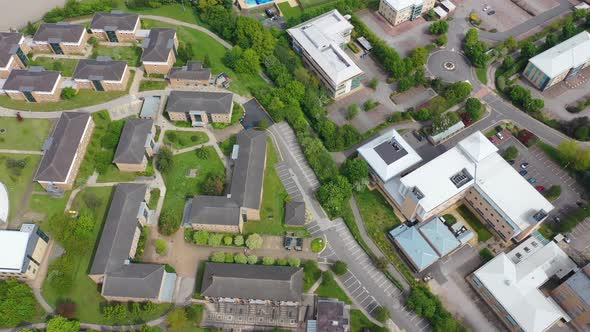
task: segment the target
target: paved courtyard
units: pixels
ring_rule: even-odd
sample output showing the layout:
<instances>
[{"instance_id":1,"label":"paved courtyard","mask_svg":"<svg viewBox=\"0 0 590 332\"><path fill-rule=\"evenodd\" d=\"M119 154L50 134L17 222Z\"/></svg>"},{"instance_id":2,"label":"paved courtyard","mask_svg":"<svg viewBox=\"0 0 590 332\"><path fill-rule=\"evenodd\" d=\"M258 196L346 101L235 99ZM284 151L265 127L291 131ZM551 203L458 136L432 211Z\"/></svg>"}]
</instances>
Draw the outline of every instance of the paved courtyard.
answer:
<instances>
[{"instance_id":1,"label":"paved courtyard","mask_svg":"<svg viewBox=\"0 0 590 332\"><path fill-rule=\"evenodd\" d=\"M402 110L406 110L411 107L416 108L420 105L424 104L429 100L437 95L435 91L430 88L426 88L422 86L418 86L402 93L397 94L393 96L393 100Z\"/></svg>"},{"instance_id":2,"label":"paved courtyard","mask_svg":"<svg viewBox=\"0 0 590 332\"><path fill-rule=\"evenodd\" d=\"M528 13L511 0L473 0L464 4L473 11L478 14L482 22L480 27L486 30L490 30L495 29L501 32L508 30L528 20L534 16ZM485 13L483 9L487 5L491 8ZM492 16L487 14L492 11L496 12Z\"/></svg>"},{"instance_id":3,"label":"paved courtyard","mask_svg":"<svg viewBox=\"0 0 590 332\"><path fill-rule=\"evenodd\" d=\"M246 330L260 331L261 330L276 330L276 327L292 329L297 327L299 323L300 311L304 311L305 307L297 306L286 306L242 303L230 303L220 302L218 303L209 303L205 305L205 310L202 325L209 327L215 327L233 331Z\"/></svg>"}]
</instances>

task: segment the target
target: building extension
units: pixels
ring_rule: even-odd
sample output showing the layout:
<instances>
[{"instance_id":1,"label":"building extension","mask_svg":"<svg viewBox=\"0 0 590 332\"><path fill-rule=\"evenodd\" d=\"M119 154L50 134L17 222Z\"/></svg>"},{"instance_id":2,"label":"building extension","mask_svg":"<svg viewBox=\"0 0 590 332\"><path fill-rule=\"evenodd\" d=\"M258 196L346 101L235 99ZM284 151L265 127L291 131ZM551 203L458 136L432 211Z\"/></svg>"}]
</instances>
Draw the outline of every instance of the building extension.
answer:
<instances>
[{"instance_id":1,"label":"building extension","mask_svg":"<svg viewBox=\"0 0 590 332\"><path fill-rule=\"evenodd\" d=\"M85 51L86 44L88 37L85 26L78 24L71 24L64 22L60 22L58 23L47 23L41 24L33 37L31 48L33 52L61 54L83 54Z\"/></svg>"},{"instance_id":2,"label":"building extension","mask_svg":"<svg viewBox=\"0 0 590 332\"><path fill-rule=\"evenodd\" d=\"M544 289L546 283L550 280L560 280L577 269L576 265L558 246L555 242L549 242L541 237L532 236L509 252L500 254L466 278L469 282L505 325L508 331L542 332L547 330L558 321L568 321L571 319Z\"/></svg>"},{"instance_id":3,"label":"building extension","mask_svg":"<svg viewBox=\"0 0 590 332\"><path fill-rule=\"evenodd\" d=\"M165 28L155 28L150 30L148 37L143 40L142 44L143 52L141 58L146 74L158 74L165 75L169 72L176 60L176 55L178 44L177 34L175 29Z\"/></svg>"},{"instance_id":4,"label":"building extension","mask_svg":"<svg viewBox=\"0 0 590 332\"><path fill-rule=\"evenodd\" d=\"M60 72L56 71L47 71L40 67L32 67L29 69L15 69L11 71L2 88L7 95L12 99L17 100L21 100L29 102L59 102L62 89L61 85L62 77Z\"/></svg>"},{"instance_id":5,"label":"building extension","mask_svg":"<svg viewBox=\"0 0 590 332\"><path fill-rule=\"evenodd\" d=\"M315 72L327 89L331 97L337 99L361 88L361 82L364 77L363 72L343 50L350 41L353 25L337 10L333 10L287 30L292 39L293 50L301 55L306 65Z\"/></svg>"},{"instance_id":6,"label":"building extension","mask_svg":"<svg viewBox=\"0 0 590 332\"><path fill-rule=\"evenodd\" d=\"M136 40L136 33L141 27L140 19L138 14L132 14L114 10L109 13L103 12L95 13L90 26L91 35L99 40L113 42L127 42Z\"/></svg>"},{"instance_id":7,"label":"building extension","mask_svg":"<svg viewBox=\"0 0 590 332\"><path fill-rule=\"evenodd\" d=\"M590 330L590 263L572 275L563 283L551 291L551 294L553 298L571 318L570 324L578 331L583 332Z\"/></svg>"},{"instance_id":8,"label":"building extension","mask_svg":"<svg viewBox=\"0 0 590 332\"><path fill-rule=\"evenodd\" d=\"M171 87L174 88L190 87L199 86L207 86L210 84L211 76L211 68L203 68L202 63L195 61L189 61L186 66L180 67L173 67L168 75Z\"/></svg>"},{"instance_id":9,"label":"building extension","mask_svg":"<svg viewBox=\"0 0 590 332\"><path fill-rule=\"evenodd\" d=\"M201 289L201 295L210 302L219 302L254 301L258 304L273 304L291 306L298 305L301 301L303 289L303 269L294 267L216 263L207 262L205 265Z\"/></svg>"},{"instance_id":10,"label":"building extension","mask_svg":"<svg viewBox=\"0 0 590 332\"><path fill-rule=\"evenodd\" d=\"M344 302L336 299L318 298L315 304L315 319L307 321L307 327L306 332L346 332L350 331L350 313Z\"/></svg>"},{"instance_id":11,"label":"building extension","mask_svg":"<svg viewBox=\"0 0 590 332\"><path fill-rule=\"evenodd\" d=\"M121 171L128 172L140 172L145 171L149 159L153 156L155 143L154 139L155 127L152 119L130 119L125 122L114 157L113 162Z\"/></svg>"},{"instance_id":12,"label":"building extension","mask_svg":"<svg viewBox=\"0 0 590 332\"><path fill-rule=\"evenodd\" d=\"M366 152L365 145L359 149L359 154L370 164L373 181L384 194L389 202L399 209L408 220L426 221L462 201L505 241L512 239L520 242L539 227L554 206L500 156L496 147L481 132L476 132L461 141L454 147L436 158L403 176L387 177L382 178L383 163L387 164L388 159L393 155L400 155L397 148L391 152L373 155ZM403 158L388 164L388 169L396 169L396 163L401 169L405 168ZM396 141L401 147L406 146L405 141ZM413 166L406 170L401 172L408 172Z\"/></svg>"},{"instance_id":13,"label":"building extension","mask_svg":"<svg viewBox=\"0 0 590 332\"><path fill-rule=\"evenodd\" d=\"M0 230L0 279L12 278L16 278L20 280L31 280L35 279L45 256L49 241L49 237L35 224L23 224L19 231L13 230Z\"/></svg>"},{"instance_id":14,"label":"building extension","mask_svg":"<svg viewBox=\"0 0 590 332\"><path fill-rule=\"evenodd\" d=\"M395 26L401 23L419 18L422 14L426 13L435 6L435 0L381 0L380 3L378 12L391 24Z\"/></svg>"},{"instance_id":15,"label":"building extension","mask_svg":"<svg viewBox=\"0 0 590 332\"><path fill-rule=\"evenodd\" d=\"M63 112L49 137L46 141L43 148L44 153L34 178L38 183L46 189L58 188L64 190L68 190L72 188L79 169L91 138L94 125L91 114L82 112Z\"/></svg>"},{"instance_id":16,"label":"building extension","mask_svg":"<svg viewBox=\"0 0 590 332\"><path fill-rule=\"evenodd\" d=\"M215 92L193 91L170 91L165 110L168 114L171 121L188 121L195 127L201 127L206 126L209 122L216 123L230 123L233 109L233 94L230 92Z\"/></svg>"},{"instance_id":17,"label":"building extension","mask_svg":"<svg viewBox=\"0 0 590 332\"><path fill-rule=\"evenodd\" d=\"M197 196L188 202L188 215L184 217L186 225L197 230L204 230L216 232L222 232L241 233L243 229L243 223L255 220L260 220L260 208L262 200L264 175L265 174L267 142L265 132L249 130L240 132L237 136L236 150L238 155L233 163L230 193L226 196Z\"/></svg>"},{"instance_id":18,"label":"building extension","mask_svg":"<svg viewBox=\"0 0 590 332\"><path fill-rule=\"evenodd\" d=\"M545 90L564 80L575 79L581 71L590 64L590 32L584 31L575 36L529 59L528 64L523 72L524 77L536 87L541 90Z\"/></svg>"},{"instance_id":19,"label":"building extension","mask_svg":"<svg viewBox=\"0 0 590 332\"><path fill-rule=\"evenodd\" d=\"M150 214L147 204L150 193L146 184L121 183L117 185L112 200L93 261L90 270L89 277L98 284L102 284L101 294L108 300L125 301L140 301L171 302L176 284L176 274L172 272L167 272L164 265L159 264L130 262L135 256L142 230L147 224Z\"/></svg>"},{"instance_id":20,"label":"building extension","mask_svg":"<svg viewBox=\"0 0 590 332\"><path fill-rule=\"evenodd\" d=\"M114 61L109 57L99 57L96 59L80 59L76 67L73 76L77 89L92 89L98 91L125 91L131 73L126 61Z\"/></svg>"},{"instance_id":21,"label":"building extension","mask_svg":"<svg viewBox=\"0 0 590 332\"><path fill-rule=\"evenodd\" d=\"M28 63L28 59L26 55L30 50L27 44L24 43L25 39L21 33L13 32L0 32L0 79L7 78L13 69L25 69Z\"/></svg>"}]
</instances>

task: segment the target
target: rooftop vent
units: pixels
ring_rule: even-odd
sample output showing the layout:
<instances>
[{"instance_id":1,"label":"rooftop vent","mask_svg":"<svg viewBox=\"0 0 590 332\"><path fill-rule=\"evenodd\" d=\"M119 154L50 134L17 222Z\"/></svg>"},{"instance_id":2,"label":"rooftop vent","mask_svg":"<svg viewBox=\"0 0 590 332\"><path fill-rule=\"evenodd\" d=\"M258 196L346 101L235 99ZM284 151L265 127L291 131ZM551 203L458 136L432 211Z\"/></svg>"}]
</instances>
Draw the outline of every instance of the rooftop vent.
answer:
<instances>
[{"instance_id":1,"label":"rooftop vent","mask_svg":"<svg viewBox=\"0 0 590 332\"><path fill-rule=\"evenodd\" d=\"M403 149L402 148L399 143L394 139L396 138L392 138L389 143L395 150L395 151L399 151Z\"/></svg>"},{"instance_id":2,"label":"rooftop vent","mask_svg":"<svg viewBox=\"0 0 590 332\"><path fill-rule=\"evenodd\" d=\"M98 56L96 59L97 61L102 62L111 61L111 57L107 56Z\"/></svg>"},{"instance_id":3,"label":"rooftop vent","mask_svg":"<svg viewBox=\"0 0 590 332\"><path fill-rule=\"evenodd\" d=\"M459 173L457 173L450 178L451 182L458 188L460 188L466 184L473 179L473 178L466 169L462 169Z\"/></svg>"},{"instance_id":4,"label":"rooftop vent","mask_svg":"<svg viewBox=\"0 0 590 332\"><path fill-rule=\"evenodd\" d=\"M29 69L30 72L43 72L45 69L43 67L39 66L31 66Z\"/></svg>"},{"instance_id":5,"label":"rooftop vent","mask_svg":"<svg viewBox=\"0 0 590 332\"><path fill-rule=\"evenodd\" d=\"M50 137L45 140L45 141L42 148L42 151L45 152L49 150L53 142L53 137Z\"/></svg>"},{"instance_id":6,"label":"rooftop vent","mask_svg":"<svg viewBox=\"0 0 590 332\"><path fill-rule=\"evenodd\" d=\"M424 198L424 194L416 187L415 186L412 190L412 192L419 201L421 199Z\"/></svg>"}]
</instances>

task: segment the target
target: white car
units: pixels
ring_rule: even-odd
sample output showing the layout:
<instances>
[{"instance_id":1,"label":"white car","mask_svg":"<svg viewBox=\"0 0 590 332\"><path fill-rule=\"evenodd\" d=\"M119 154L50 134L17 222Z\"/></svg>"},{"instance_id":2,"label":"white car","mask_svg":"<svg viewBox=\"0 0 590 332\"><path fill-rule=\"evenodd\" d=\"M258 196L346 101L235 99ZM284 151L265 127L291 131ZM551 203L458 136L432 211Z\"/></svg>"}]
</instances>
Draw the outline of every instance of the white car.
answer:
<instances>
[{"instance_id":1,"label":"white car","mask_svg":"<svg viewBox=\"0 0 590 332\"><path fill-rule=\"evenodd\" d=\"M490 8L490 6L486 5L485 4L482 10L485 12L487 12Z\"/></svg>"}]
</instances>

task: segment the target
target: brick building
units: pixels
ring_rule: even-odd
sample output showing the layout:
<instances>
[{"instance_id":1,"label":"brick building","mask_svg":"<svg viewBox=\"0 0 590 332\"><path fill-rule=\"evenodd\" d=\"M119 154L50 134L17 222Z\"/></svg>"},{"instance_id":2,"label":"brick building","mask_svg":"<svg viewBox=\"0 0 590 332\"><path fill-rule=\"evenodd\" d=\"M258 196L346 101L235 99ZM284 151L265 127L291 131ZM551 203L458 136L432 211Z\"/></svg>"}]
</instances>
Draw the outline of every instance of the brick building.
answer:
<instances>
[{"instance_id":1,"label":"brick building","mask_svg":"<svg viewBox=\"0 0 590 332\"><path fill-rule=\"evenodd\" d=\"M95 13L90 26L90 30L93 36L99 40L113 42L128 42L137 40L136 34L139 29L141 29L141 22L138 14L132 14L114 10L109 13L103 12Z\"/></svg>"},{"instance_id":2,"label":"brick building","mask_svg":"<svg viewBox=\"0 0 590 332\"><path fill-rule=\"evenodd\" d=\"M33 42L31 46L32 51L38 53L70 54L84 54L87 41L89 37L84 25L76 24L71 24L64 22L57 23L42 23L33 37Z\"/></svg>"},{"instance_id":3,"label":"brick building","mask_svg":"<svg viewBox=\"0 0 590 332\"><path fill-rule=\"evenodd\" d=\"M149 160L153 156L155 143L154 138L155 129L152 119L130 119L125 122L123 130L118 143L113 162L121 171L128 172L140 172L145 171Z\"/></svg>"},{"instance_id":4,"label":"brick building","mask_svg":"<svg viewBox=\"0 0 590 332\"><path fill-rule=\"evenodd\" d=\"M96 59L80 59L76 67L73 76L75 82L78 89L92 89L98 91L125 91L130 77L130 70L126 61L114 61L107 57L99 57Z\"/></svg>"},{"instance_id":5,"label":"brick building","mask_svg":"<svg viewBox=\"0 0 590 332\"><path fill-rule=\"evenodd\" d=\"M143 52L141 58L146 74L156 74L167 75L175 62L178 45L177 33L175 29L163 28L155 28L150 30L148 37L144 39L142 44Z\"/></svg>"},{"instance_id":6,"label":"brick building","mask_svg":"<svg viewBox=\"0 0 590 332\"><path fill-rule=\"evenodd\" d=\"M4 92L12 99L17 100L21 100L29 102L56 102L60 100L62 87L61 88L62 78L61 73L56 71L47 71L40 67L32 67L29 69L16 69L11 71L3 86Z\"/></svg>"},{"instance_id":7,"label":"brick building","mask_svg":"<svg viewBox=\"0 0 590 332\"><path fill-rule=\"evenodd\" d=\"M171 91L167 101L165 110L172 121L187 121L196 127L206 126L209 122L218 123L230 123L233 109L233 94L229 92L214 92L192 91Z\"/></svg>"},{"instance_id":8,"label":"brick building","mask_svg":"<svg viewBox=\"0 0 590 332\"><path fill-rule=\"evenodd\" d=\"M30 50L28 46L24 42L24 37L21 33L11 32L0 32L0 79L7 78L13 69L25 69L28 63L28 59L26 55Z\"/></svg>"}]
</instances>

